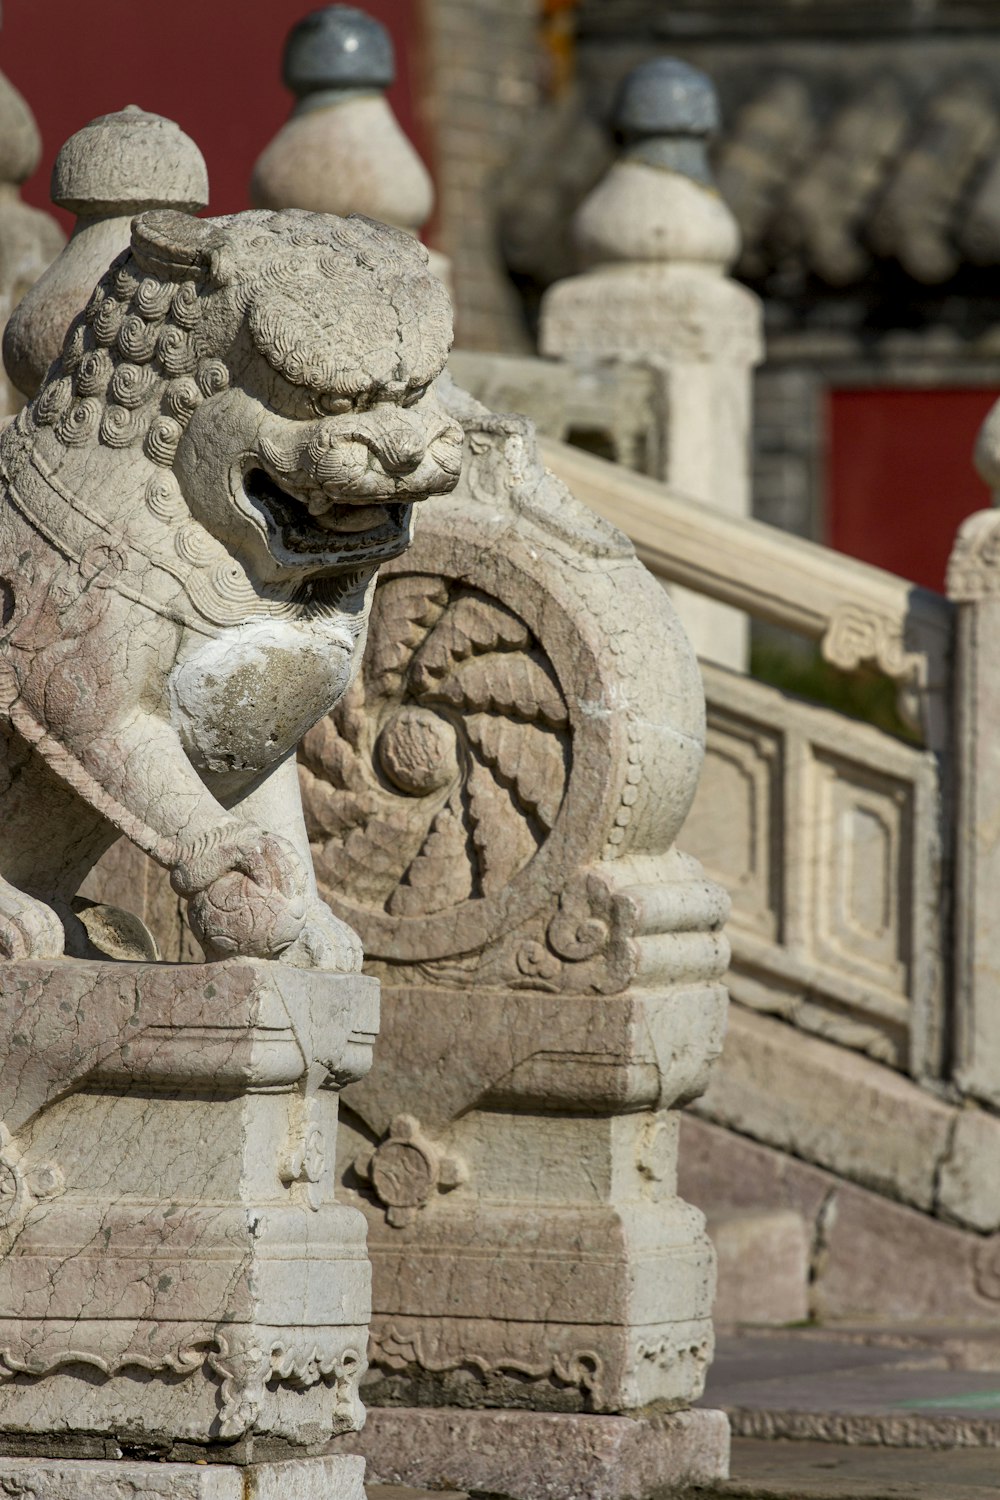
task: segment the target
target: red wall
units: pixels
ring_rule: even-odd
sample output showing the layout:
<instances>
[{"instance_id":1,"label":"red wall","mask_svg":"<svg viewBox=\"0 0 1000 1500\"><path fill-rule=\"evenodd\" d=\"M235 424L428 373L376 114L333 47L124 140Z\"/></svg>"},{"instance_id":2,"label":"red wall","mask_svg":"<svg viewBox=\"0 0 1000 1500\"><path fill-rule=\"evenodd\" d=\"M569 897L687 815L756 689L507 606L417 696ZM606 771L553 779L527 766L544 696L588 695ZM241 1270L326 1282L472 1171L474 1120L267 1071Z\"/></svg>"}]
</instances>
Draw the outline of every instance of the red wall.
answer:
<instances>
[{"instance_id":1,"label":"red wall","mask_svg":"<svg viewBox=\"0 0 1000 1500\"><path fill-rule=\"evenodd\" d=\"M23 195L38 207L47 207L51 164L64 139L91 119L132 103L175 120L198 144L208 163L212 213L231 213L248 207L247 185L254 160L287 117L293 100L280 81L282 45L292 23L320 7L320 0L46 0L3 0L0 66L33 108L45 141L43 163ZM404 127L413 135L417 44L417 0L362 0L362 8L388 26L396 46L398 78L390 97Z\"/></svg>"},{"instance_id":2,"label":"red wall","mask_svg":"<svg viewBox=\"0 0 1000 1500\"><path fill-rule=\"evenodd\" d=\"M901 389L831 391L828 410L828 485L826 541L837 549L937 591L943 590L945 569L958 524L967 514L990 505L990 493L973 468L972 451L979 428L999 393L980 389L919 390Z\"/></svg>"}]
</instances>

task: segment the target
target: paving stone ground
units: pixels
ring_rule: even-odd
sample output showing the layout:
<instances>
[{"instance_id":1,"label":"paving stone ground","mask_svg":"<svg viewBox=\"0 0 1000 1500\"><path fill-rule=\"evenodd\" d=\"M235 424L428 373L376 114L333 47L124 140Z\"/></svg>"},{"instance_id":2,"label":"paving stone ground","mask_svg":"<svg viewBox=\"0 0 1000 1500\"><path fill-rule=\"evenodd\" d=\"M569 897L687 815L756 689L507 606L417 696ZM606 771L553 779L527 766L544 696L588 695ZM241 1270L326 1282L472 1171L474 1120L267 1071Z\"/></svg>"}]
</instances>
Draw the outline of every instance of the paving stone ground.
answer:
<instances>
[{"instance_id":1,"label":"paving stone ground","mask_svg":"<svg viewBox=\"0 0 1000 1500\"><path fill-rule=\"evenodd\" d=\"M912 1329L758 1331L720 1337L703 1402L728 1412L735 1437L785 1438L914 1448L972 1446L1000 1448L1000 1329Z\"/></svg>"},{"instance_id":2,"label":"paving stone ground","mask_svg":"<svg viewBox=\"0 0 1000 1500\"><path fill-rule=\"evenodd\" d=\"M1000 1327L916 1327L765 1330L720 1335L703 1405L727 1410L734 1428L731 1480L714 1488L692 1491L684 1500L938 1500L1000 1500ZM368 1500L469 1500L465 1495L371 1485Z\"/></svg>"}]
</instances>

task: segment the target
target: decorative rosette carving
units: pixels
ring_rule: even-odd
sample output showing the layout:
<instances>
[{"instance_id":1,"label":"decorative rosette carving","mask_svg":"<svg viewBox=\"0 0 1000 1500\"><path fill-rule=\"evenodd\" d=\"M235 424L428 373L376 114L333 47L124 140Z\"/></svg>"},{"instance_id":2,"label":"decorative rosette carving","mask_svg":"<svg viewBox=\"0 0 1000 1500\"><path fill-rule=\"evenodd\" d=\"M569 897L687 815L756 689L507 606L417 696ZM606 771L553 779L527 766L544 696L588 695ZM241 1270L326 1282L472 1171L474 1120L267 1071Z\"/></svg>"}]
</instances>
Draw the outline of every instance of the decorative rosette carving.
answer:
<instances>
[{"instance_id":1,"label":"decorative rosette carving","mask_svg":"<svg viewBox=\"0 0 1000 1500\"><path fill-rule=\"evenodd\" d=\"M727 948L718 931L728 909L725 895L671 848L694 793L703 744L703 698L694 658L660 587L637 561L626 539L577 503L541 466L526 424L515 418L493 418L454 392L454 410L467 428L464 475L455 494L422 505L411 552L381 569L361 675L333 713L309 732L302 747L301 776L307 825L322 896L361 936L370 969L395 982L498 986L555 992L610 993L622 991L636 975L716 979L726 966Z\"/></svg>"},{"instance_id":2,"label":"decorative rosette carving","mask_svg":"<svg viewBox=\"0 0 1000 1500\"><path fill-rule=\"evenodd\" d=\"M559 814L572 761L572 736L567 705L548 656L524 621L505 605L480 590L435 576L406 573L387 579L376 592L363 675L332 715L309 732L303 748L303 779L307 820L321 882L340 887L347 869L349 888L394 928L420 923L460 907L494 908L548 838Z\"/></svg>"}]
</instances>

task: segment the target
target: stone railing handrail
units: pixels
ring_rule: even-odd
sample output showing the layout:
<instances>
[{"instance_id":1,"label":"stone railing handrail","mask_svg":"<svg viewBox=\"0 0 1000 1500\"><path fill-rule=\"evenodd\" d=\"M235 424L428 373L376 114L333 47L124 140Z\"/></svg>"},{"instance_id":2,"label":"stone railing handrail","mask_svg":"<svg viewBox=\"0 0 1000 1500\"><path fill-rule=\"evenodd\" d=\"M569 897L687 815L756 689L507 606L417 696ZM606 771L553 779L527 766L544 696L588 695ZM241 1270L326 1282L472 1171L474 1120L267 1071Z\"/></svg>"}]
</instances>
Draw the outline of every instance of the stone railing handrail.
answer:
<instances>
[{"instance_id":1,"label":"stone railing handrail","mask_svg":"<svg viewBox=\"0 0 1000 1500\"><path fill-rule=\"evenodd\" d=\"M727 515L683 496L665 484L547 437L540 442L545 461L578 498L628 534L645 566L666 582L680 585L819 642L824 660L845 671L869 664L900 684L902 708L923 727L929 748L943 748L944 695L947 691L955 609L949 600L887 572L755 520Z\"/></svg>"}]
</instances>

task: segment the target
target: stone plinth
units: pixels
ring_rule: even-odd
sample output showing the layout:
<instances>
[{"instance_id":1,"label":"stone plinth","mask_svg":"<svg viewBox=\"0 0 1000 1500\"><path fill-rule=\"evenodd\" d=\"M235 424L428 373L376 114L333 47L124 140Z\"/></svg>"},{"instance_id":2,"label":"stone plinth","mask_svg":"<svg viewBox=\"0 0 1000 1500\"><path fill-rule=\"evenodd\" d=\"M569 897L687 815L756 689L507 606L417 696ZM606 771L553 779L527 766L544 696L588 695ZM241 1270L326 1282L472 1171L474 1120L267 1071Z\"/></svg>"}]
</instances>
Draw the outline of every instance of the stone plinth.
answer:
<instances>
[{"instance_id":1,"label":"stone plinth","mask_svg":"<svg viewBox=\"0 0 1000 1500\"><path fill-rule=\"evenodd\" d=\"M337 1441L368 1458L368 1483L440 1486L444 1475L452 1487L518 1500L633 1500L694 1484L708 1484L728 1476L729 1424L722 1411L702 1410L642 1418L559 1415L528 1412L408 1409L373 1410L363 1433Z\"/></svg>"},{"instance_id":2,"label":"stone plinth","mask_svg":"<svg viewBox=\"0 0 1000 1500\"><path fill-rule=\"evenodd\" d=\"M239 1444L239 1461L250 1459L262 1439L285 1450L324 1442L361 1421L356 1382L364 1368L370 1284L363 1217L335 1201L333 1167L339 1086L367 1070L378 1013L378 983L362 976L313 973L253 960L182 966L66 961L0 965L0 1116L3 1120L0 1294L0 1438L5 1448L59 1456L71 1439L101 1437L168 1457L181 1445Z\"/></svg>"},{"instance_id":3,"label":"stone plinth","mask_svg":"<svg viewBox=\"0 0 1000 1500\"><path fill-rule=\"evenodd\" d=\"M40 1500L364 1500L364 1459L347 1455L253 1465L243 1469L227 1464L203 1464L29 1459L25 1458L0 1459L0 1493Z\"/></svg>"}]
</instances>

